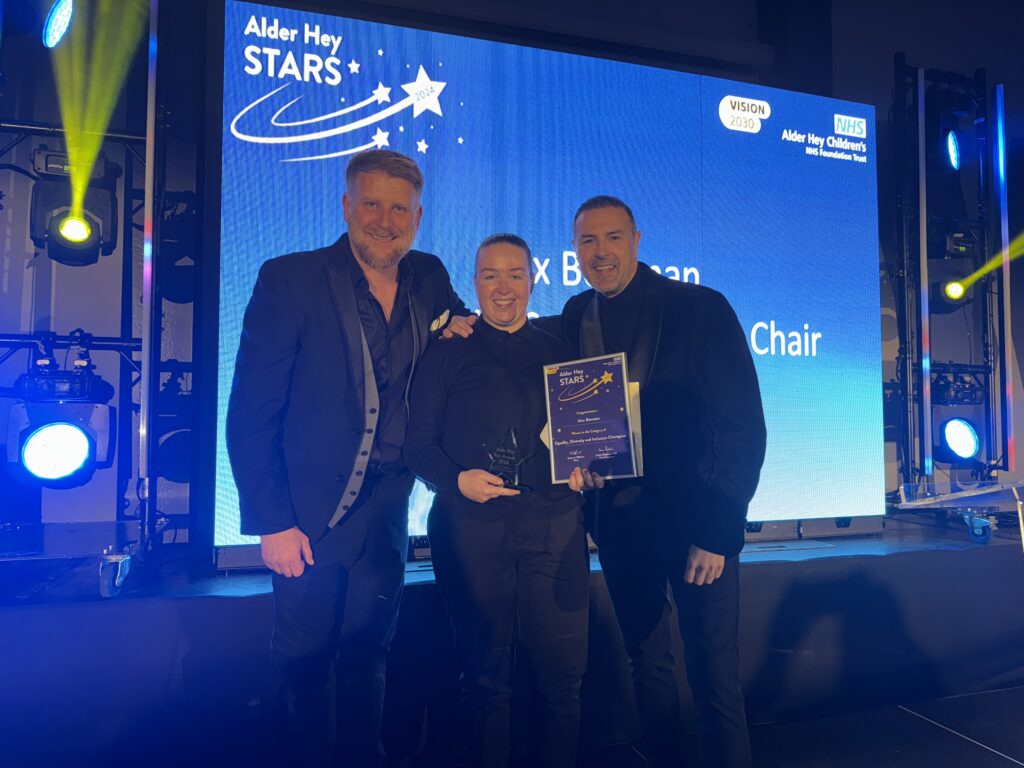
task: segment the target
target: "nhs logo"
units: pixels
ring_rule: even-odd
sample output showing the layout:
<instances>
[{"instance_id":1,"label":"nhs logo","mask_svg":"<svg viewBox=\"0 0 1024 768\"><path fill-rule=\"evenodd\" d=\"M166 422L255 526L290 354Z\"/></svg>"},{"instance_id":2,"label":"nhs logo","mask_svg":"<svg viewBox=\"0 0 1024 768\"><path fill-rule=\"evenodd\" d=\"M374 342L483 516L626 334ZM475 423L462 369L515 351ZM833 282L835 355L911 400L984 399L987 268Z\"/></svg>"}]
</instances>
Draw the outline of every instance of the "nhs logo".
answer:
<instances>
[{"instance_id":1,"label":"nhs logo","mask_svg":"<svg viewBox=\"0 0 1024 768\"><path fill-rule=\"evenodd\" d=\"M834 133L840 135L850 136L858 138L866 138L866 120L863 118L834 114Z\"/></svg>"}]
</instances>

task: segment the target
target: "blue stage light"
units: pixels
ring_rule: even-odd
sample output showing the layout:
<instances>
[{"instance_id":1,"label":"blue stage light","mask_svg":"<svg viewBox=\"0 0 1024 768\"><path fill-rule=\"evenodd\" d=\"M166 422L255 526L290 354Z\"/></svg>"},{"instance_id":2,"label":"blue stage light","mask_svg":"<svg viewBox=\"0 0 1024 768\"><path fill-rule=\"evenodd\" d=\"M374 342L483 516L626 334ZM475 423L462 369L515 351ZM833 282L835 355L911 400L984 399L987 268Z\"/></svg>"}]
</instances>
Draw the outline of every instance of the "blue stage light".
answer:
<instances>
[{"instance_id":1,"label":"blue stage light","mask_svg":"<svg viewBox=\"0 0 1024 768\"><path fill-rule=\"evenodd\" d=\"M24 442L21 454L22 464L29 473L42 480L60 480L71 476L83 468L92 453L92 444L85 431L80 426L58 422L44 425L32 433Z\"/></svg>"},{"instance_id":2,"label":"blue stage light","mask_svg":"<svg viewBox=\"0 0 1024 768\"><path fill-rule=\"evenodd\" d=\"M970 459L975 457L980 449L980 441L976 430L970 421L962 418L953 418L943 424L941 432L943 441L952 453L961 459Z\"/></svg>"},{"instance_id":3,"label":"blue stage light","mask_svg":"<svg viewBox=\"0 0 1024 768\"><path fill-rule=\"evenodd\" d=\"M43 45L48 48L53 48L61 42L70 25L73 13L73 0L56 0L50 10L45 20L42 35Z\"/></svg>"},{"instance_id":4,"label":"blue stage light","mask_svg":"<svg viewBox=\"0 0 1024 768\"><path fill-rule=\"evenodd\" d=\"M950 167L954 170L959 170L960 166L960 154L957 137L955 131L949 130L946 135L946 146L948 159Z\"/></svg>"}]
</instances>

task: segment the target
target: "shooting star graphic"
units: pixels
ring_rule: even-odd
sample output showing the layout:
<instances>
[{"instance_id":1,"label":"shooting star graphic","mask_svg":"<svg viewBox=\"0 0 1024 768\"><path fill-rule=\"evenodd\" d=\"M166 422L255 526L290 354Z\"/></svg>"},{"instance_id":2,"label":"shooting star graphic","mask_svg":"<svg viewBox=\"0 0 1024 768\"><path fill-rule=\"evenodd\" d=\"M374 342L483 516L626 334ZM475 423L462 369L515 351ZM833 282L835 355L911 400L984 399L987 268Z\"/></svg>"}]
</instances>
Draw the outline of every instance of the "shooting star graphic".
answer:
<instances>
[{"instance_id":1,"label":"shooting star graphic","mask_svg":"<svg viewBox=\"0 0 1024 768\"><path fill-rule=\"evenodd\" d=\"M564 390L558 395L558 401L562 403L579 402L590 398L599 393L599 388L601 384L607 384L612 382L614 377L611 372L607 371L599 378L593 378L590 383L577 390L570 389Z\"/></svg>"},{"instance_id":2,"label":"shooting star graphic","mask_svg":"<svg viewBox=\"0 0 1024 768\"><path fill-rule=\"evenodd\" d=\"M277 136L259 135L243 132L239 127L242 118L262 103L270 99L291 84L286 84L257 99L241 110L230 123L230 130L233 136L242 141L260 144L290 144L307 142L345 134L376 124L411 107L414 119L427 110L442 117L439 97L447 83L431 80L421 65L415 81L400 86L407 93L407 97L369 116L328 129L290 136ZM296 123L300 125L320 121L315 119ZM277 112L273 117L279 117L284 109ZM371 103L368 99L360 108ZM346 113L344 109L337 114ZM293 104L294 100L284 107ZM380 98L375 95L374 100Z\"/></svg>"},{"instance_id":3,"label":"shooting star graphic","mask_svg":"<svg viewBox=\"0 0 1024 768\"><path fill-rule=\"evenodd\" d=\"M300 96L288 102L271 117L271 123L278 127L291 127L327 121L359 110L374 103L381 104L391 101L390 96L391 88L384 86L380 81L370 97L358 103L334 112L324 115L297 121L279 121L279 117L293 105L303 98Z\"/></svg>"}]
</instances>

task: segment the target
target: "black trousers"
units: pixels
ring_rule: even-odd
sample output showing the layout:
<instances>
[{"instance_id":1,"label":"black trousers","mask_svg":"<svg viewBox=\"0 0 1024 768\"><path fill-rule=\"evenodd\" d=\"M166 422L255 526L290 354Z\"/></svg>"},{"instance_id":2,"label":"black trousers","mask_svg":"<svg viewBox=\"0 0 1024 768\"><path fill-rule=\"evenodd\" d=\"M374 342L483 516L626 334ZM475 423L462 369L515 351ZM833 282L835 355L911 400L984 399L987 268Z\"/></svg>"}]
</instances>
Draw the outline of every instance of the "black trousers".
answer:
<instances>
[{"instance_id":1,"label":"black trousers","mask_svg":"<svg viewBox=\"0 0 1024 768\"><path fill-rule=\"evenodd\" d=\"M554 515L543 509L496 515L482 504L479 515L435 501L428 524L435 575L454 628L460 667L471 767L502 768L510 764L513 664L526 663L539 710L536 714L532 766L573 766L576 758L580 712L580 683L586 667L589 594L589 558L580 510L575 506Z\"/></svg>"},{"instance_id":2,"label":"black trousers","mask_svg":"<svg viewBox=\"0 0 1024 768\"><path fill-rule=\"evenodd\" d=\"M603 498L598 521L599 557L630 662L646 755L652 767L663 768L684 765L677 679L671 641L672 598L674 594L688 680L695 700L700 764L703 768L750 768L751 759L744 699L739 674L738 634L739 618L739 576L738 557L727 558L723 575L711 585L695 586L683 583L686 547L681 549L677 541L667 541L654 512L639 505L610 509Z\"/></svg>"},{"instance_id":3,"label":"black trousers","mask_svg":"<svg viewBox=\"0 0 1024 768\"><path fill-rule=\"evenodd\" d=\"M395 629L404 580L407 547L395 545L394 527L405 521L411 477L407 474L378 478L367 488L366 501L353 510L353 520L343 522L327 537L361 536L356 545L315 548L315 564L298 577L273 576L274 604L272 647L272 680L280 749L298 765L379 766L383 761L380 734L385 682L385 655ZM348 553L345 557L330 558L327 553Z\"/></svg>"}]
</instances>

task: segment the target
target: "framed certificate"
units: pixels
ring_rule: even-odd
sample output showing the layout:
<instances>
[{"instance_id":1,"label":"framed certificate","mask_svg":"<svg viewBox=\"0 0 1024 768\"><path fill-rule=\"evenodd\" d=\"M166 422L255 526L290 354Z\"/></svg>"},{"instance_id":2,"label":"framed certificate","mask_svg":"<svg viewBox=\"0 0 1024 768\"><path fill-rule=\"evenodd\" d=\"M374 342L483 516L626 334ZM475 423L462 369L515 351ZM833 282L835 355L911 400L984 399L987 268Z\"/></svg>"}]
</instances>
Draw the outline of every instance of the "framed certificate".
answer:
<instances>
[{"instance_id":1,"label":"framed certificate","mask_svg":"<svg viewBox=\"0 0 1024 768\"><path fill-rule=\"evenodd\" d=\"M566 483L574 468L578 466L596 473L607 479L637 477L643 473L635 445L640 445L638 417L635 432L633 413L639 411L636 387L628 382L625 352L544 366L548 418L552 479L554 483Z\"/></svg>"}]
</instances>

